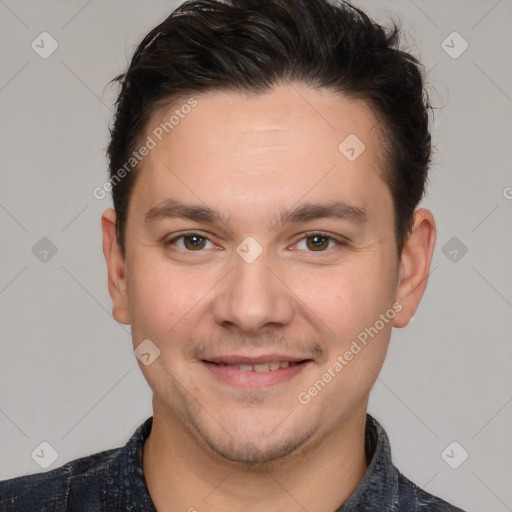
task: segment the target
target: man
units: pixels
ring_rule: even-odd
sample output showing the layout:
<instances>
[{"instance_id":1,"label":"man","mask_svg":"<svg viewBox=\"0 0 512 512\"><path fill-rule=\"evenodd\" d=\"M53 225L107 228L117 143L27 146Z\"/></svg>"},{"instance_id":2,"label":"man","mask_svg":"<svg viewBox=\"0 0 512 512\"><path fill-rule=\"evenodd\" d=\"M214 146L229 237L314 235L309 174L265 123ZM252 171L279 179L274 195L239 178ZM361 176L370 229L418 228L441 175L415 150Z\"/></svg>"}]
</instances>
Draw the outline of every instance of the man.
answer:
<instances>
[{"instance_id":1,"label":"man","mask_svg":"<svg viewBox=\"0 0 512 512\"><path fill-rule=\"evenodd\" d=\"M131 326L135 352L153 393L153 415L136 432L126 446L73 461L47 473L17 478L1 483L1 510L262 511L450 511L461 510L419 489L392 465L388 438L378 422L367 414L368 396L383 363L393 327L405 327L416 310L426 287L435 241L435 221L430 211L416 208L423 196L430 157L429 108L418 61L397 48L398 29L386 31L349 4L333 5L324 0L199 0L184 4L143 39L121 83L108 151L114 207L103 212L102 221L109 287L115 320Z\"/></svg>"}]
</instances>

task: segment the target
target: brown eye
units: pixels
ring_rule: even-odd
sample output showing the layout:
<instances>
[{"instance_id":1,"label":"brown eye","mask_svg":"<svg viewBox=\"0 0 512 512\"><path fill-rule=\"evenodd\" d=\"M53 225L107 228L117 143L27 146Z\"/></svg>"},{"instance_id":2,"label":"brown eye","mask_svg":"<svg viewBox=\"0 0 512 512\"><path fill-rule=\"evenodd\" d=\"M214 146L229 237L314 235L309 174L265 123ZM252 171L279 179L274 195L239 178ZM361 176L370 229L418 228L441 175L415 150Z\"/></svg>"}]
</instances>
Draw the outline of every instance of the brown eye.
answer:
<instances>
[{"instance_id":1,"label":"brown eye","mask_svg":"<svg viewBox=\"0 0 512 512\"><path fill-rule=\"evenodd\" d=\"M196 235L185 235L187 236L183 236L184 245L186 249L193 251L195 250L199 250L204 248L206 244L206 238Z\"/></svg>"},{"instance_id":2,"label":"brown eye","mask_svg":"<svg viewBox=\"0 0 512 512\"><path fill-rule=\"evenodd\" d=\"M329 237L318 235L314 235L306 237L306 244L308 248L313 251L322 251L328 248L330 239Z\"/></svg>"},{"instance_id":3,"label":"brown eye","mask_svg":"<svg viewBox=\"0 0 512 512\"><path fill-rule=\"evenodd\" d=\"M201 235L200 233L187 233L175 237L166 242L165 245L169 247L174 246L183 251L194 252L199 252L205 249L214 248L214 244L206 237Z\"/></svg>"},{"instance_id":4,"label":"brown eye","mask_svg":"<svg viewBox=\"0 0 512 512\"><path fill-rule=\"evenodd\" d=\"M332 249L339 249L345 246L348 242L343 238L338 238L322 232L311 232L307 233L304 233L302 238L296 243L295 247L301 251L310 252L324 252L330 254Z\"/></svg>"}]
</instances>

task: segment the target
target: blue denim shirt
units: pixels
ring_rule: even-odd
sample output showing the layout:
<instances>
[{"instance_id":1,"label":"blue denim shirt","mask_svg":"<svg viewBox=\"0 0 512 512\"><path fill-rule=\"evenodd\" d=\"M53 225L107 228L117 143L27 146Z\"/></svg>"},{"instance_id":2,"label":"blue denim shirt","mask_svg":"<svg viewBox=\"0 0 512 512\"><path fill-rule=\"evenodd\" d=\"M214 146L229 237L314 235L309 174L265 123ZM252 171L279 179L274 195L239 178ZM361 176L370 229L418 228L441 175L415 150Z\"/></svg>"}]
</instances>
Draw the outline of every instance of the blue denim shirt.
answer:
<instances>
[{"instance_id":1,"label":"blue denim shirt","mask_svg":"<svg viewBox=\"0 0 512 512\"><path fill-rule=\"evenodd\" d=\"M0 512L115 512L119 511L146 512L156 512L144 478L142 463L143 445L150 433L153 418L149 417L136 431L124 447L108 450L75 460L51 471L18 477L0 482ZM400 473L392 463L389 440L384 430L376 420L368 414L365 436L367 458L369 466L363 479L347 501L334 512L392 512L464 512L459 509L423 491Z\"/></svg>"}]
</instances>

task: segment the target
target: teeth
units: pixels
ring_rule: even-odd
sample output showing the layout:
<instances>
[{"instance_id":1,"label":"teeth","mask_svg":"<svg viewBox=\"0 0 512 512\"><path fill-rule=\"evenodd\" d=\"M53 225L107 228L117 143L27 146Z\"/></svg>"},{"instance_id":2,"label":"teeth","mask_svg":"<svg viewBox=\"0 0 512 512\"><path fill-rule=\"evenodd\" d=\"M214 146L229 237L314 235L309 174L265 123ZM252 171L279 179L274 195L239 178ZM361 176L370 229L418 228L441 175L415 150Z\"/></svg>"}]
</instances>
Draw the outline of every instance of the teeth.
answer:
<instances>
[{"instance_id":1,"label":"teeth","mask_svg":"<svg viewBox=\"0 0 512 512\"><path fill-rule=\"evenodd\" d=\"M277 362L261 363L253 365L239 364L241 365L232 365L226 364L226 365L242 371L253 371L261 373L262 372L266 372L278 370L280 368L286 368L290 366L290 362L284 361L286 362Z\"/></svg>"},{"instance_id":2,"label":"teeth","mask_svg":"<svg viewBox=\"0 0 512 512\"><path fill-rule=\"evenodd\" d=\"M260 363L262 364L257 364L253 366L254 371L259 372L266 372L270 371L270 367L269 363Z\"/></svg>"}]
</instances>

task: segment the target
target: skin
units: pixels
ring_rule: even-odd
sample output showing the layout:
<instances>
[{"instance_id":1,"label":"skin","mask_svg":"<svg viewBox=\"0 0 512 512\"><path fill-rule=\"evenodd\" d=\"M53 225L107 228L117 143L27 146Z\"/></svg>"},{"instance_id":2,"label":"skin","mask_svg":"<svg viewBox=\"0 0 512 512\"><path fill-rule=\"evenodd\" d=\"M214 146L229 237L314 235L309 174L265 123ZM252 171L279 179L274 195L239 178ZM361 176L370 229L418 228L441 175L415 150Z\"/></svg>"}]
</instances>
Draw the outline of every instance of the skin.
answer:
<instances>
[{"instance_id":1,"label":"skin","mask_svg":"<svg viewBox=\"0 0 512 512\"><path fill-rule=\"evenodd\" d=\"M414 226L400 258L396 253L392 196L382 177L385 170L376 116L364 101L345 98L325 90L296 85L281 85L260 96L215 91L195 96L199 104L143 159L131 197L126 228L126 258L123 258L115 233L115 212L110 208L102 214L103 244L115 320L132 326L134 348L148 338L160 349L160 356L149 366L138 363L153 392L154 427L144 446L143 463L147 485L158 511L302 510L331 512L348 499L368 468L364 453L364 426L369 393L383 364L393 327L405 327L414 314L426 287L435 243L435 222L430 210L418 209L414 215ZM208 371L200 358L243 352L256 356L276 351L314 361L287 382L260 390L242 389L225 383ZM306 406L297 399L299 393L310 388L348 349L359 333L374 324L396 302L402 308ZM277 222L281 212L308 203L321 203L338 200L365 210L366 222L326 217L285 224ZM169 198L210 207L224 217L215 223L173 217L145 223L145 213ZM349 161L337 147L350 134L355 134L367 147L355 161ZM251 263L246 262L235 250L250 235L264 251ZM155 112L147 126L145 137L181 104L176 102ZM169 240L191 230L205 238ZM315 239L323 250L315 250L311 231L334 237ZM347 240L340 246L335 239Z\"/></svg>"}]
</instances>

